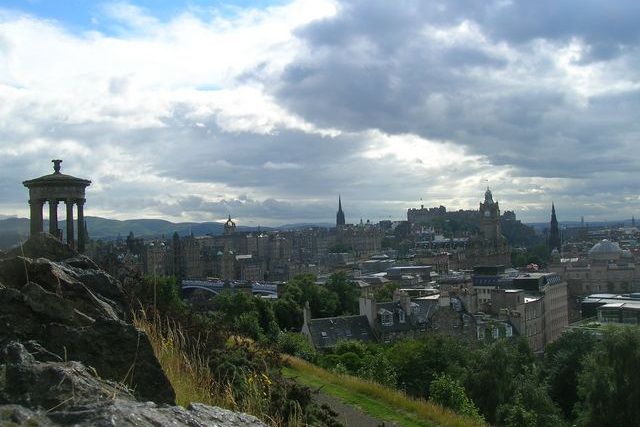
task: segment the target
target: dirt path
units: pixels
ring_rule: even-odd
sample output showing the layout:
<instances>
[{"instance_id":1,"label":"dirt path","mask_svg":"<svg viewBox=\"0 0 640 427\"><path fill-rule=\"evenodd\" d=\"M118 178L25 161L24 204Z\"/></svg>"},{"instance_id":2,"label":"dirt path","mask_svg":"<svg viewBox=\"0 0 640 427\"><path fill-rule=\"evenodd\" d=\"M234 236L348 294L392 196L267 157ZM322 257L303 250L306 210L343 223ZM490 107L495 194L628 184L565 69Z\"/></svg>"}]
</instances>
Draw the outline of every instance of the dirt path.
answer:
<instances>
[{"instance_id":1,"label":"dirt path","mask_svg":"<svg viewBox=\"0 0 640 427\"><path fill-rule=\"evenodd\" d=\"M360 410L359 408L344 403L339 399L335 397L327 395L321 392L314 394L314 399L319 405L326 404L338 413L338 420L347 427L378 427L382 425L386 427L399 427L398 425L388 421L384 421L374 418Z\"/></svg>"}]
</instances>

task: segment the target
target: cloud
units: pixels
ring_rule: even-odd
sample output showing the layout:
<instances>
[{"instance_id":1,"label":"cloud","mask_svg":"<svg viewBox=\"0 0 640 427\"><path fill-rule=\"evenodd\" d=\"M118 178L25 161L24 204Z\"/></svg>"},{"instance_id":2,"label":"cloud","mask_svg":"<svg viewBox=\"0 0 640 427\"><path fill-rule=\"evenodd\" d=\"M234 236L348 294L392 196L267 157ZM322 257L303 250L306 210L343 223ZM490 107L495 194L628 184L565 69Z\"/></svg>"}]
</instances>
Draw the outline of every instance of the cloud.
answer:
<instances>
[{"instance_id":1,"label":"cloud","mask_svg":"<svg viewBox=\"0 0 640 427\"><path fill-rule=\"evenodd\" d=\"M640 207L637 189L631 183L637 181L640 162L636 146L639 138L640 66L636 2L510 2L430 1L298 0L270 7L200 10L186 9L163 18L133 3L109 3L91 12L100 25L82 32L62 22L19 12L0 11L0 177L2 213L27 215L26 192L20 181L50 172L51 158L64 158L63 171L92 179L86 213L120 218L149 217L185 220L221 219L230 213L242 223L271 225L284 222L333 221L339 192L349 220L403 218L408 207L443 204L452 209L476 207L488 183L504 209L513 209L525 219L546 220L551 199L566 216L623 217Z\"/></svg>"}]
</instances>

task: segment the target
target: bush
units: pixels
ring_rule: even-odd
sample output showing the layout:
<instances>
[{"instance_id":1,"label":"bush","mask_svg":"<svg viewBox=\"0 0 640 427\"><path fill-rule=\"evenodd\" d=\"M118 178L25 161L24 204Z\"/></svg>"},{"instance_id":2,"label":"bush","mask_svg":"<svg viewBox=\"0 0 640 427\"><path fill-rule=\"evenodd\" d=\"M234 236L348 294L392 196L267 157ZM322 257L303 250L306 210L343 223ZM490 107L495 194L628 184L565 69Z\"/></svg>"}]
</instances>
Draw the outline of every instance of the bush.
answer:
<instances>
[{"instance_id":1,"label":"bush","mask_svg":"<svg viewBox=\"0 0 640 427\"><path fill-rule=\"evenodd\" d=\"M444 374L438 376L430 383L430 395L429 400L445 407L449 408L462 415L464 415L479 421L485 421L479 413L478 409L472 401L467 395L462 385L456 380Z\"/></svg>"},{"instance_id":2,"label":"bush","mask_svg":"<svg viewBox=\"0 0 640 427\"><path fill-rule=\"evenodd\" d=\"M277 348L280 352L295 356L310 362L316 362L318 358L318 353L305 336L299 333L291 332L288 332L279 334L277 341Z\"/></svg>"}]
</instances>

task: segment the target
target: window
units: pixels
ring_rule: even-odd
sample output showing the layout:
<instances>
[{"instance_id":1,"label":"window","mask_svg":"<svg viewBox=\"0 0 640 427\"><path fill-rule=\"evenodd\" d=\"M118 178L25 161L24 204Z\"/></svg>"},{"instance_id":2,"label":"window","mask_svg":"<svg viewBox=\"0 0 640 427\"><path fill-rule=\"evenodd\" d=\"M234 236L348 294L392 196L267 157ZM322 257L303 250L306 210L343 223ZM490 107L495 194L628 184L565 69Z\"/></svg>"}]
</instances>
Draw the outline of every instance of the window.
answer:
<instances>
[{"instance_id":1,"label":"window","mask_svg":"<svg viewBox=\"0 0 640 427\"><path fill-rule=\"evenodd\" d=\"M401 310L398 312L399 316L399 322L401 323L405 323L405 314L403 310Z\"/></svg>"},{"instance_id":2,"label":"window","mask_svg":"<svg viewBox=\"0 0 640 427\"><path fill-rule=\"evenodd\" d=\"M393 317L392 313L388 312L385 312L381 314L381 321L382 325L387 326L392 326L393 324Z\"/></svg>"}]
</instances>

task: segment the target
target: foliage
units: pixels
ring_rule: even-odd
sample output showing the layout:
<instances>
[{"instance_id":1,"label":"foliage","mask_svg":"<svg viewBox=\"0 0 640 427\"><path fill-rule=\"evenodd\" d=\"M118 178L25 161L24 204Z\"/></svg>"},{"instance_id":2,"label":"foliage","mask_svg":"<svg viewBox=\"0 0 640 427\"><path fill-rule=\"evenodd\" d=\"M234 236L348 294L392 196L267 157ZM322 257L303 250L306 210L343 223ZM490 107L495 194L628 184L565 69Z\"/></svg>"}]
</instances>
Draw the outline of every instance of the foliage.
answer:
<instances>
[{"instance_id":1,"label":"foliage","mask_svg":"<svg viewBox=\"0 0 640 427\"><path fill-rule=\"evenodd\" d=\"M397 379L399 387L410 395L427 399L429 398L430 384L440 373L447 373L456 378L461 377L468 359L468 351L462 343L454 338L439 334L437 335L428 335L420 339L399 341L393 344L387 352L389 359L397 372Z\"/></svg>"},{"instance_id":2,"label":"foliage","mask_svg":"<svg viewBox=\"0 0 640 427\"><path fill-rule=\"evenodd\" d=\"M455 379L445 374L440 374L430 383L430 394L429 401L430 401L451 409L457 413L467 416L480 422L485 421L479 413L478 409L467 395L462 385Z\"/></svg>"},{"instance_id":3,"label":"foliage","mask_svg":"<svg viewBox=\"0 0 640 427\"><path fill-rule=\"evenodd\" d=\"M234 333L257 336L260 341L276 340L280 334L270 302L242 293L233 294L223 293L218 303L220 310L196 313L181 303L178 310L169 302L173 299L163 297L174 293L156 293L157 302L154 320L148 320L143 309L133 316L138 327L148 331L157 356L176 391L179 403L185 405L191 402L202 402L252 414L273 426L323 425L332 427L336 426L335 417L328 408L322 408L313 402L308 389L282 377L280 373L280 354L245 338L237 338ZM138 301L141 307L153 307L153 293L149 293L149 286L139 278L131 277L126 281L125 289L131 301ZM175 282L158 280L159 288ZM161 322L157 319L168 319Z\"/></svg>"},{"instance_id":4,"label":"foliage","mask_svg":"<svg viewBox=\"0 0 640 427\"><path fill-rule=\"evenodd\" d=\"M275 341L279 333L279 328L277 323L273 305L261 298L252 295L248 293L240 292L232 293L228 291L223 291L214 298L214 307L221 313L225 323L230 324L235 332L258 341Z\"/></svg>"},{"instance_id":5,"label":"foliage","mask_svg":"<svg viewBox=\"0 0 640 427\"><path fill-rule=\"evenodd\" d=\"M540 243L535 245L524 251L512 252L512 264L517 267L523 267L527 265L532 263L541 266L546 266L549 260L550 253L545 243Z\"/></svg>"},{"instance_id":6,"label":"foliage","mask_svg":"<svg viewBox=\"0 0 640 427\"><path fill-rule=\"evenodd\" d=\"M350 315L357 314L359 309L358 304L358 299L360 292L356 284L348 278L345 272L339 272L331 275L326 284L326 289L336 295L338 302L337 311L338 315Z\"/></svg>"},{"instance_id":7,"label":"foliage","mask_svg":"<svg viewBox=\"0 0 640 427\"><path fill-rule=\"evenodd\" d=\"M501 426L512 427L526 426L537 427L562 427L567 424L563 419L559 408L550 398L545 385L538 369L534 365L530 368L526 369L515 378L514 385L514 395L506 402L499 405L497 409L497 424Z\"/></svg>"},{"instance_id":8,"label":"foliage","mask_svg":"<svg viewBox=\"0 0 640 427\"><path fill-rule=\"evenodd\" d=\"M282 330L300 330L303 322L303 307L308 301L312 316L316 318L330 317L348 314L357 314L359 291L354 282L350 281L343 271L330 276L325 286L315 284L316 279L314 275L306 274L296 276L292 279L282 288L278 299L273 305L276 321Z\"/></svg>"},{"instance_id":9,"label":"foliage","mask_svg":"<svg viewBox=\"0 0 640 427\"><path fill-rule=\"evenodd\" d=\"M533 356L529 347L524 339L519 340L514 343L506 340L500 339L487 344L472 354L472 362L469 369L465 385L468 393L490 423L494 423L496 419L496 411L499 406L510 401L515 394L516 384L514 380L522 370L528 369L533 366Z\"/></svg>"},{"instance_id":10,"label":"foliage","mask_svg":"<svg viewBox=\"0 0 640 427\"><path fill-rule=\"evenodd\" d=\"M637 404L640 400L640 336L640 328L633 326L619 326L605 329L600 342L597 343L595 350L585 358L583 368L578 376L578 402L576 406L577 424L583 426L607 426L640 425L640 409Z\"/></svg>"},{"instance_id":11,"label":"foliage","mask_svg":"<svg viewBox=\"0 0 640 427\"><path fill-rule=\"evenodd\" d=\"M394 282L389 282L378 288L374 290L374 300L378 302L384 302L393 300L393 295L394 291L401 288L401 284Z\"/></svg>"},{"instance_id":12,"label":"foliage","mask_svg":"<svg viewBox=\"0 0 640 427\"><path fill-rule=\"evenodd\" d=\"M126 289L134 306L141 305L147 309L152 309L160 312L179 313L183 311L186 307L180 296L179 289L179 285L174 277L145 276L141 279L137 280L131 282L131 286Z\"/></svg>"},{"instance_id":13,"label":"foliage","mask_svg":"<svg viewBox=\"0 0 640 427\"><path fill-rule=\"evenodd\" d=\"M282 353L288 354L310 362L316 362L318 359L318 354L313 346L304 335L294 332L286 332L279 335L277 342L277 349Z\"/></svg>"},{"instance_id":14,"label":"foliage","mask_svg":"<svg viewBox=\"0 0 640 427\"><path fill-rule=\"evenodd\" d=\"M577 393L578 375L581 371L583 360L595 347L597 342L596 338L592 332L575 329L566 332L548 346L545 356L544 365L546 380L549 386L549 396L559 405L566 419L571 419L573 409L577 401Z\"/></svg>"}]
</instances>

